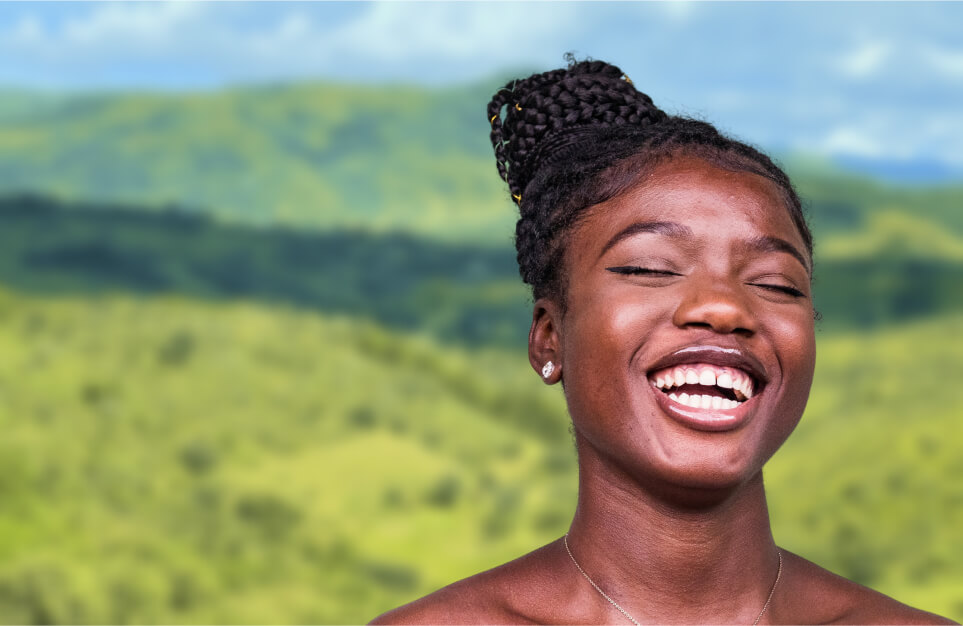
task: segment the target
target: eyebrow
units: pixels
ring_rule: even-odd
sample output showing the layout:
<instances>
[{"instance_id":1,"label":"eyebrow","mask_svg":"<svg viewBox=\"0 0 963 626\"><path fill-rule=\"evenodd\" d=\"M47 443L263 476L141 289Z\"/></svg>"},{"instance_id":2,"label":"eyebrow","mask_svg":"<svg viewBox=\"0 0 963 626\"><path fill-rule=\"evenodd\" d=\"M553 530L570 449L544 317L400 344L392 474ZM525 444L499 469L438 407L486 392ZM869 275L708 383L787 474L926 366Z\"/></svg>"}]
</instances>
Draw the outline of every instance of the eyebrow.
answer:
<instances>
[{"instance_id":1,"label":"eyebrow","mask_svg":"<svg viewBox=\"0 0 963 626\"><path fill-rule=\"evenodd\" d=\"M808 273L812 272L810 266L804 255L794 246L787 241L773 236L760 236L752 238L748 242L748 247L753 250L761 252L781 252L786 253L794 257L801 263Z\"/></svg>"},{"instance_id":2,"label":"eyebrow","mask_svg":"<svg viewBox=\"0 0 963 626\"><path fill-rule=\"evenodd\" d=\"M668 222L660 221L658 222L636 222L623 229L613 236L605 245L602 249L599 258L619 242L629 237L642 233L650 233L659 234L675 238L693 237L694 233L688 226L674 222Z\"/></svg>"},{"instance_id":3,"label":"eyebrow","mask_svg":"<svg viewBox=\"0 0 963 626\"><path fill-rule=\"evenodd\" d=\"M599 258L619 242L629 237L642 233L660 234L674 238L685 238L694 236L692 229L680 223L661 221L651 222L634 222L614 235L605 245L599 254ZM794 246L786 240L773 236L761 235L750 239L746 244L749 249L764 253L771 252L780 252L789 254L798 260L807 272L811 274L811 269L806 257Z\"/></svg>"}]
</instances>

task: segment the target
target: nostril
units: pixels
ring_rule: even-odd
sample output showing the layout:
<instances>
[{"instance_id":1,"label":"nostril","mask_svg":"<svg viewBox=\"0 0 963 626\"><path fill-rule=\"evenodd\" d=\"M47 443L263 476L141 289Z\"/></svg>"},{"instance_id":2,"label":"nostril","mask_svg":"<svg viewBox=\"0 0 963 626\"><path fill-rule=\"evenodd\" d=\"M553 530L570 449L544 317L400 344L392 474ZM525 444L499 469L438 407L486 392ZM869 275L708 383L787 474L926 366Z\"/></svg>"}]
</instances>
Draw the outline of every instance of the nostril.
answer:
<instances>
[{"instance_id":1,"label":"nostril","mask_svg":"<svg viewBox=\"0 0 963 626\"><path fill-rule=\"evenodd\" d=\"M731 333L748 337L754 334L753 329L740 326L734 326L721 323L699 322L692 321L682 324L682 328L703 329L718 333Z\"/></svg>"}]
</instances>

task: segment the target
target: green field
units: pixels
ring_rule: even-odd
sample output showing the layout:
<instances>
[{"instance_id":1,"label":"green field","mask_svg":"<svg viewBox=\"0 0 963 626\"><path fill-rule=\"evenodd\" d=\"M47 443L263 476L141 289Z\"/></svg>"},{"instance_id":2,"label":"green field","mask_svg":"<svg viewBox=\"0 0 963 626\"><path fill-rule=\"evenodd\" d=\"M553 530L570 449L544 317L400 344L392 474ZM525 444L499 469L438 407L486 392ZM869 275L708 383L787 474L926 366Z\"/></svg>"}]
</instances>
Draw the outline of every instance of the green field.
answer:
<instances>
[{"instance_id":1,"label":"green field","mask_svg":"<svg viewBox=\"0 0 963 626\"><path fill-rule=\"evenodd\" d=\"M294 623L364 621L385 609L557 538L567 526L576 494L574 457L561 395L539 383L520 350L456 349L416 335L400 336L366 322L242 303L205 304L180 298L34 297L0 291L0 421L5 432L0 457L0 622ZM953 555L963 553L963 493L958 414L963 389L952 383L963 371L953 340L963 332L963 317L951 316L875 334L835 335L821 340L813 397L801 427L766 470L777 541L829 568L933 611L963 619L963 567Z\"/></svg>"}]
</instances>

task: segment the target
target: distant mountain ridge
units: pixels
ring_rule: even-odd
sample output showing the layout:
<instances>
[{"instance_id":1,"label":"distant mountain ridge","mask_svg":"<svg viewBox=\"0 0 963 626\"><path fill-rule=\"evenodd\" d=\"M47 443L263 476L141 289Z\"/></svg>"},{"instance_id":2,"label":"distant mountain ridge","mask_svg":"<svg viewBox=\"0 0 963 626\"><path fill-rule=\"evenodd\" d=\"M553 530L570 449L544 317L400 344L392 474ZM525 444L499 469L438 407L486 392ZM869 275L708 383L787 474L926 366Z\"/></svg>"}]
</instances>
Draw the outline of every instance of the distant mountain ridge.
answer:
<instances>
[{"instance_id":1,"label":"distant mountain ridge","mask_svg":"<svg viewBox=\"0 0 963 626\"><path fill-rule=\"evenodd\" d=\"M286 224L312 228L353 227L408 230L445 239L509 240L514 214L491 157L484 117L488 89L433 90L399 87L384 88L312 84L182 94L136 93L81 94L61 97L19 91L0 107L0 191L39 191L64 198L155 206L172 204L212 213L218 218L252 224Z\"/></svg>"},{"instance_id":2,"label":"distant mountain ridge","mask_svg":"<svg viewBox=\"0 0 963 626\"><path fill-rule=\"evenodd\" d=\"M407 231L437 239L505 244L511 239L516 212L494 167L483 108L499 83L493 81L466 87L439 89L398 86L375 87L317 83L253 87L194 93L121 93L57 94L19 90L0 91L0 192L35 191L65 199L159 207L171 204L207 213L221 220L258 225L278 224L315 229L358 228ZM817 235L860 227L868 215L881 207L914 212L963 234L963 186L900 186L840 173L828 167L811 168L790 157L787 165L808 205Z\"/></svg>"}]
</instances>

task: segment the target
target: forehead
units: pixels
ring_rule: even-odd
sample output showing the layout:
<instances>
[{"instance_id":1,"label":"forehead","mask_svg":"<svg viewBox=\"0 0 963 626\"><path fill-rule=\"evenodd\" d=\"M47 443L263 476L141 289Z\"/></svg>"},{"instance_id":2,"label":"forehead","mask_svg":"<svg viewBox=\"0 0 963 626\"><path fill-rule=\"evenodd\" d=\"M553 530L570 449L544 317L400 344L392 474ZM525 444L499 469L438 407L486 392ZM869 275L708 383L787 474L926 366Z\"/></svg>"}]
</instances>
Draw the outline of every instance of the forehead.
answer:
<instances>
[{"instance_id":1,"label":"forehead","mask_svg":"<svg viewBox=\"0 0 963 626\"><path fill-rule=\"evenodd\" d=\"M748 172L727 170L695 157L679 157L660 164L644 175L631 189L617 197L589 208L573 234L577 254L601 249L612 235L633 222L675 222L687 226L700 238L712 240L736 239L757 236L768 236L781 238L805 251L805 244L792 219L781 189L765 177Z\"/></svg>"}]
</instances>

